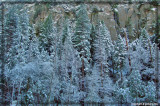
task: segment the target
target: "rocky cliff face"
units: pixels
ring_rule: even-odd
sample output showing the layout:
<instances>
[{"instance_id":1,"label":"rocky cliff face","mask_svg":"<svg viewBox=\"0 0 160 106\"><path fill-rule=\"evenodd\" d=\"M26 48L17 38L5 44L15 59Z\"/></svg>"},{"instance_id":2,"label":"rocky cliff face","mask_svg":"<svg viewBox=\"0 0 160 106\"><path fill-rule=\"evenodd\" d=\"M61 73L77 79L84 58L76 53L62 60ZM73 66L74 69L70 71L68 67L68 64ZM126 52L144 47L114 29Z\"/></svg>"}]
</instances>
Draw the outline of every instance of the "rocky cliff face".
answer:
<instances>
[{"instance_id":1,"label":"rocky cliff face","mask_svg":"<svg viewBox=\"0 0 160 106\"><path fill-rule=\"evenodd\" d=\"M150 35L152 35L155 33L156 15L156 9L158 9L154 6L149 4L122 4L116 5L118 4L113 5L109 4L87 4L88 8L88 14L90 18L92 24L96 25L98 21L99 20L104 21L110 32L113 40L117 39L117 34L121 34L122 29L125 28L126 28L127 32L129 38L133 38L138 37L140 32L139 32L141 28L146 28ZM34 20L35 25L39 23L39 22L43 22L48 15L48 14L52 14L53 15L53 19L56 25L60 26L58 27L62 26L61 24L63 23L64 17L68 17L74 24L75 19L75 15L77 4L65 4L53 6L49 5L44 5L40 4L42 5L34 5L32 8L34 11L31 16L31 20Z\"/></svg>"}]
</instances>

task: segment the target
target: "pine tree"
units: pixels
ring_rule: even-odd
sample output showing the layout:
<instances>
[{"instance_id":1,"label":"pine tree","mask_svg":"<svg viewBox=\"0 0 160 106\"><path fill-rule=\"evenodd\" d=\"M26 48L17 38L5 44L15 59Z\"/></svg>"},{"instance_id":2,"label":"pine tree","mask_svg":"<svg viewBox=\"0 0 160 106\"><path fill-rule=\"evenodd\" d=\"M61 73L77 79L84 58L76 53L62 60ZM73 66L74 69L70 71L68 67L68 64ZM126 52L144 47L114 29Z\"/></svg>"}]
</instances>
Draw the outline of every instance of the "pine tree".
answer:
<instances>
[{"instance_id":1,"label":"pine tree","mask_svg":"<svg viewBox=\"0 0 160 106\"><path fill-rule=\"evenodd\" d=\"M80 86L81 91L83 91L84 92L86 87L85 83L84 79L85 81L85 75L89 70L89 62L91 54L90 53L90 41L89 43L90 38L91 24L89 20L89 18L87 14L86 6L83 4L81 4L78 9L76 15L76 21L75 34L72 38L72 41L74 46L77 50L79 53L81 60L82 64L81 69L81 73L82 79L80 83L81 83ZM81 101L83 104L83 101L84 97L83 96Z\"/></svg>"},{"instance_id":2,"label":"pine tree","mask_svg":"<svg viewBox=\"0 0 160 106\"><path fill-rule=\"evenodd\" d=\"M131 59L133 64L131 65L133 69L139 70L143 70L147 68L151 68L155 67L153 65L154 60L153 58L151 63L151 58L150 58L151 56L148 49L145 49L143 45L142 47L142 43L141 39L136 39L136 40L129 44L130 48L130 52L129 50L130 55L130 59ZM152 44L150 46L151 52L155 53L153 52L155 52L154 46L155 48L155 44L150 43ZM152 57L155 57L154 53L153 55L152 53Z\"/></svg>"},{"instance_id":3,"label":"pine tree","mask_svg":"<svg viewBox=\"0 0 160 106\"><path fill-rule=\"evenodd\" d=\"M122 31L123 32L126 44L126 50L129 51L130 47L129 49L128 41L129 43L128 38L128 34L125 28L123 28ZM128 67L130 68L129 75L132 71L132 65L131 67L132 63L131 65L132 62L131 61L130 54L128 54L128 62L129 66Z\"/></svg>"},{"instance_id":4,"label":"pine tree","mask_svg":"<svg viewBox=\"0 0 160 106\"><path fill-rule=\"evenodd\" d=\"M32 26L29 25L29 17L26 11L23 11L20 16L17 17L18 21L16 29L16 32L12 35L16 35L14 39L13 40L13 45L8 49L10 50L7 55L7 56L11 56L7 65L8 66L7 70L8 69L6 73L9 73L10 77L13 77L11 81L10 82L10 87L12 83L14 84L12 93L12 101L14 100L16 95L13 93L18 92L17 98L19 99L16 101L20 102L21 98L24 102L28 103L30 100L30 103L33 99L31 94L35 92L34 91L32 87L32 80L34 83L34 79L32 77L36 74L40 72L38 68L39 67L42 65L40 63L44 64L42 63L45 62L41 60L44 58L41 58L40 53L38 47L39 46L37 37L34 34ZM25 88L25 90L21 91L21 86L19 88L19 82L22 86L22 82L24 81L23 88ZM15 64L11 66L13 67L10 67L10 63L14 63ZM38 61L40 62L38 65L36 61ZM36 65L36 69L32 66ZM20 91L23 92L20 96ZM45 55L45 59L47 57L46 53ZM14 88L18 88L17 91ZM18 79L20 79L20 83L19 81ZM31 70L32 72L32 73L30 72ZM41 59L38 58L40 57Z\"/></svg>"},{"instance_id":5,"label":"pine tree","mask_svg":"<svg viewBox=\"0 0 160 106\"><path fill-rule=\"evenodd\" d=\"M14 61L12 61L16 64L22 63L25 64L31 61L33 61L33 60L36 56L37 55L39 54L38 44L38 40L35 35L34 36L33 29L29 24L29 17L26 11L24 11L18 19L19 19L18 24L17 26L15 35L17 35L17 39L16 36L14 40L15 44L16 45L12 45L10 49L10 52L15 52L16 54L11 56L11 58L17 59Z\"/></svg>"}]
</instances>

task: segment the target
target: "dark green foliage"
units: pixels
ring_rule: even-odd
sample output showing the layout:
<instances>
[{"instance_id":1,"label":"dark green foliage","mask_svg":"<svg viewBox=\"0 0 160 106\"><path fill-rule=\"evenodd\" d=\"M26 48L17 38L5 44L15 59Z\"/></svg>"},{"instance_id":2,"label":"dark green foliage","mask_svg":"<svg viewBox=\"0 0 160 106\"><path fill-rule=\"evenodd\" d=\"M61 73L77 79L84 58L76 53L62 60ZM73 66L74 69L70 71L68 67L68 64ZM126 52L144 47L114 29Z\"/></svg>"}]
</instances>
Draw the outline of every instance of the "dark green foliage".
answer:
<instances>
[{"instance_id":1,"label":"dark green foliage","mask_svg":"<svg viewBox=\"0 0 160 106\"><path fill-rule=\"evenodd\" d=\"M90 36L91 38L90 43L91 47L90 52L91 53L92 65L94 65L94 54L95 48L94 47L94 43L96 39L96 35L95 26L93 24L92 27Z\"/></svg>"},{"instance_id":2,"label":"dark green foliage","mask_svg":"<svg viewBox=\"0 0 160 106\"><path fill-rule=\"evenodd\" d=\"M17 13L14 11L18 11L17 10L16 6L11 6L7 14L5 14L4 27L5 43L6 41L5 48L5 52L10 52L9 56L7 53L6 55L7 59L6 57L6 63L8 63L10 68L12 68L15 64L15 62L14 61L10 61L8 60L12 60L17 53L16 48L15 46L13 50L10 50L11 46L15 45L19 42L16 42L16 39L18 39L18 28L17 30L18 25L18 21L19 21Z\"/></svg>"},{"instance_id":3,"label":"dark green foliage","mask_svg":"<svg viewBox=\"0 0 160 106\"><path fill-rule=\"evenodd\" d=\"M126 53L125 43L121 36L119 35L118 34L118 39L115 43L114 48L113 58L115 69L117 69L117 70L122 68L124 66L125 62L123 61L125 61Z\"/></svg>"},{"instance_id":4,"label":"dark green foliage","mask_svg":"<svg viewBox=\"0 0 160 106\"><path fill-rule=\"evenodd\" d=\"M62 38L62 44L64 45L65 42L67 37L69 36L68 33L70 33L69 31L69 27L68 23L69 25L69 21L70 20L66 19L65 18L63 31Z\"/></svg>"},{"instance_id":5,"label":"dark green foliage","mask_svg":"<svg viewBox=\"0 0 160 106\"><path fill-rule=\"evenodd\" d=\"M88 61L90 58L90 41L89 43L90 38L91 24L87 13L86 6L83 4L82 3L77 11L76 18L77 16L76 21L75 35L72 37L72 41L74 46L78 51L80 54L81 58L86 58Z\"/></svg>"},{"instance_id":6,"label":"dark green foliage","mask_svg":"<svg viewBox=\"0 0 160 106\"><path fill-rule=\"evenodd\" d=\"M39 28L38 32L39 30L39 35L40 43L41 47L42 47L46 50L47 50L49 54L52 52L51 47L53 44L53 40L55 40L54 37L55 32L56 33L55 29L53 25L53 21L52 16L50 13L49 15L44 22L45 23L40 24Z\"/></svg>"}]
</instances>

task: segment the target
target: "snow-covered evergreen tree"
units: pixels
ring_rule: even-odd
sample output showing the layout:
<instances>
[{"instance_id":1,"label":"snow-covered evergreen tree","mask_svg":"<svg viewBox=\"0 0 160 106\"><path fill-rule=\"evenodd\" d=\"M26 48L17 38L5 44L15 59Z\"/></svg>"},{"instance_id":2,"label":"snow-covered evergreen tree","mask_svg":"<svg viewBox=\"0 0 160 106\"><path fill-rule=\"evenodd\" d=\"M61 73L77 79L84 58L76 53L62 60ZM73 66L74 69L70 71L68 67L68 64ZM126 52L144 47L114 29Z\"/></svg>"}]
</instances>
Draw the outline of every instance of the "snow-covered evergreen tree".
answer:
<instances>
[{"instance_id":1,"label":"snow-covered evergreen tree","mask_svg":"<svg viewBox=\"0 0 160 106\"><path fill-rule=\"evenodd\" d=\"M72 40L74 47L79 53L81 60L82 64L81 69L81 79L80 84L81 82L80 87L81 91L83 91L84 92L86 88L85 76L89 71L90 64L89 63L91 54L90 53L90 44L89 39L90 41L91 24L87 13L87 9L85 4L81 4L78 8L76 12L76 22L75 33L73 37L72 36ZM83 103L83 100L86 95L82 95L82 100L81 100Z\"/></svg>"},{"instance_id":2,"label":"snow-covered evergreen tree","mask_svg":"<svg viewBox=\"0 0 160 106\"><path fill-rule=\"evenodd\" d=\"M126 53L125 43L122 37L120 36L122 35L118 35L118 38L115 42L114 49L112 53L112 62L113 66L112 64L114 70L117 70L118 74L119 72L121 76L121 80L123 80L123 73L124 71L123 70L125 65L125 61L127 52Z\"/></svg>"},{"instance_id":3,"label":"snow-covered evergreen tree","mask_svg":"<svg viewBox=\"0 0 160 106\"><path fill-rule=\"evenodd\" d=\"M142 43L140 39L136 39L136 40L129 44L130 48L129 52L128 52L130 55L131 60L133 64L131 65L133 69L140 70L144 70L148 68L154 68L155 55L154 51L155 53L155 45L154 43L150 43L150 49L145 49L142 45ZM151 62L151 58L152 56L152 60Z\"/></svg>"},{"instance_id":4,"label":"snow-covered evergreen tree","mask_svg":"<svg viewBox=\"0 0 160 106\"><path fill-rule=\"evenodd\" d=\"M75 33L73 37L72 36L72 41L75 48L77 49L82 60L83 61L85 62L85 69L87 72L87 68L89 67L87 67L89 59L90 59L90 41L89 43L90 38L91 24L89 20L89 18L86 10L86 6L83 4L81 4L78 9L76 15L77 19L76 17L76 24Z\"/></svg>"},{"instance_id":5,"label":"snow-covered evergreen tree","mask_svg":"<svg viewBox=\"0 0 160 106\"><path fill-rule=\"evenodd\" d=\"M144 27L141 31L140 39L141 43L141 46L146 49L150 48L149 47L148 42L149 44L148 39L149 41L149 35L145 28Z\"/></svg>"},{"instance_id":6,"label":"snow-covered evergreen tree","mask_svg":"<svg viewBox=\"0 0 160 106\"><path fill-rule=\"evenodd\" d=\"M113 46L110 33L104 22L102 20L102 24L103 28L101 30L103 35L104 35L106 40L105 41L106 46L105 44L106 47L106 54L109 58L111 56L111 52L114 50L113 47Z\"/></svg>"},{"instance_id":7,"label":"snow-covered evergreen tree","mask_svg":"<svg viewBox=\"0 0 160 106\"><path fill-rule=\"evenodd\" d=\"M104 34L102 30L103 30L103 26L104 27L102 23L100 22L98 26L95 28L97 29L96 32L96 41L95 39L93 46L94 44L94 51L95 49L94 54L95 66L99 69L94 71L99 71L96 73L99 73L98 76L101 80L101 84L99 85L102 87L99 87L100 91L99 93L100 93L101 98L103 98L103 92L102 94L103 90L104 83L103 85L104 77L106 76L105 74L107 66L107 61L106 46L106 39L107 39L105 34Z\"/></svg>"},{"instance_id":8,"label":"snow-covered evergreen tree","mask_svg":"<svg viewBox=\"0 0 160 106\"><path fill-rule=\"evenodd\" d=\"M56 27L55 29L52 17L52 14L48 14L50 15L45 19L44 24L43 22L41 26L40 24L40 33L39 37L41 45L41 47L42 47L46 50L47 50L50 55L51 55L52 52L56 50L53 50L55 45L53 45L57 42L53 42L57 39L55 37L56 31Z\"/></svg>"},{"instance_id":9,"label":"snow-covered evergreen tree","mask_svg":"<svg viewBox=\"0 0 160 106\"><path fill-rule=\"evenodd\" d=\"M118 83L118 82L117 80L115 95L116 93L115 98L117 99L114 99L120 103L124 103L137 102L139 103L140 102L152 102L156 101L156 97L155 86L154 82L151 81L147 82L143 82L141 78L142 78L140 72L137 70L133 70L129 77L127 78L125 78L121 84L120 86Z\"/></svg>"},{"instance_id":10,"label":"snow-covered evergreen tree","mask_svg":"<svg viewBox=\"0 0 160 106\"><path fill-rule=\"evenodd\" d=\"M148 51L146 53L150 55L149 58L150 60L148 61L152 62L153 60L152 54L151 45L152 45L151 42L149 33L147 32L145 28L144 28L140 30L142 31L141 32L140 39L139 37L141 47L142 47L146 50Z\"/></svg>"},{"instance_id":11,"label":"snow-covered evergreen tree","mask_svg":"<svg viewBox=\"0 0 160 106\"><path fill-rule=\"evenodd\" d=\"M156 101L156 97L157 99L156 94L156 87L154 82L152 80L150 83L149 81L145 88L145 98L144 102L146 102L155 103Z\"/></svg>"},{"instance_id":12,"label":"snow-covered evergreen tree","mask_svg":"<svg viewBox=\"0 0 160 106\"><path fill-rule=\"evenodd\" d=\"M4 23L4 27L5 43L6 41L5 45L5 49L6 53L5 52L6 57L5 55L6 59L4 60L8 60L6 62L8 68L13 68L16 63L16 58L13 57L16 56L16 52L18 51L15 51L19 48L15 45L17 45L18 42L19 44L18 40L20 39L19 36L20 31L19 30L17 27L18 27L18 23L19 19L17 14L18 13L13 11L16 11L16 6L13 7L12 5L7 12L6 11Z\"/></svg>"},{"instance_id":13,"label":"snow-covered evergreen tree","mask_svg":"<svg viewBox=\"0 0 160 106\"><path fill-rule=\"evenodd\" d=\"M107 36L105 32L104 34L104 28L103 30L104 26L101 22L100 22L98 26L95 28L97 29L96 32L96 40L94 42L94 49L95 47L94 55L95 65L99 67L100 69L101 75L103 72L103 70L104 72L107 66L107 61L108 55L106 53L107 51L106 50L108 49L106 45L108 44L106 44L107 40Z\"/></svg>"},{"instance_id":14,"label":"snow-covered evergreen tree","mask_svg":"<svg viewBox=\"0 0 160 106\"><path fill-rule=\"evenodd\" d=\"M114 98L114 102L115 100L116 102L121 104L126 103L130 103L132 100L132 96L130 95L130 91L128 87L128 81L125 77L123 80L123 81L122 83L120 79L116 82L115 86L115 90L114 94L115 94L113 98ZM118 83L121 82L120 84Z\"/></svg>"},{"instance_id":15,"label":"snow-covered evergreen tree","mask_svg":"<svg viewBox=\"0 0 160 106\"><path fill-rule=\"evenodd\" d=\"M131 74L128 79L128 83L130 94L133 98L132 102L133 101L136 102L140 102L141 101L141 97L142 99L145 95L145 89L144 82L142 82L141 77L141 75L139 71L137 70L133 70Z\"/></svg>"},{"instance_id":16,"label":"snow-covered evergreen tree","mask_svg":"<svg viewBox=\"0 0 160 106\"><path fill-rule=\"evenodd\" d=\"M122 35L118 35L118 38L116 42L115 41L114 50L114 59L116 67L116 69L120 69L124 66L125 62L124 63L126 52L125 43L121 36Z\"/></svg>"},{"instance_id":17,"label":"snow-covered evergreen tree","mask_svg":"<svg viewBox=\"0 0 160 106\"><path fill-rule=\"evenodd\" d=\"M92 72L92 73L88 79L89 84L88 82L87 98L85 98L85 102L90 102L88 103L93 102L98 103L102 102L102 100L100 96L99 95L99 89L102 85L101 84L101 73L99 72L99 68L95 67L93 67Z\"/></svg>"},{"instance_id":18,"label":"snow-covered evergreen tree","mask_svg":"<svg viewBox=\"0 0 160 106\"><path fill-rule=\"evenodd\" d=\"M75 93L78 93L78 86L79 80L78 76L79 72L77 71L80 67L81 66L81 62L80 57L76 57L78 53L75 49L72 44L71 37L72 36L71 31L69 22L70 23L69 19L66 18L65 21L62 35L61 46L62 46L61 51L62 52L61 57L61 61L60 59L61 65L61 71L59 76L61 80L61 85L60 83L61 88L62 89L60 89L62 93L60 95L61 102L73 102L73 100L77 101L78 103L79 99L80 98L75 99L74 97L78 94Z\"/></svg>"},{"instance_id":19,"label":"snow-covered evergreen tree","mask_svg":"<svg viewBox=\"0 0 160 106\"><path fill-rule=\"evenodd\" d=\"M112 48L106 48L109 47L113 44L111 42L109 46L108 43L112 41L108 41L110 36L109 33L103 22L98 22L100 23L96 26L95 35L94 34L95 38L93 41L94 53L93 57L94 63L94 69L92 69L92 71L91 76L90 74L88 81L89 79L88 91L88 95L86 99L86 101L95 102L100 102L102 103L111 101L112 98L107 97L111 94L111 93L114 88L112 84L112 82L108 75L108 65L107 61L108 57L107 52L108 52L107 50Z\"/></svg>"}]
</instances>

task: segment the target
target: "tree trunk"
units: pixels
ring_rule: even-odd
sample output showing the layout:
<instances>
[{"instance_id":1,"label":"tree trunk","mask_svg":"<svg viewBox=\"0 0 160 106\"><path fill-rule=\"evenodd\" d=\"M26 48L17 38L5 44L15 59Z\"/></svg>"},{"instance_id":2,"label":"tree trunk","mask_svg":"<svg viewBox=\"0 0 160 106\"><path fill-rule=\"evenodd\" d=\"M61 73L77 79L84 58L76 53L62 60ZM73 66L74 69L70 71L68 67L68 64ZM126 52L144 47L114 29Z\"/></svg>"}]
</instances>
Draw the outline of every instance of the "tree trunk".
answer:
<instances>
[{"instance_id":1,"label":"tree trunk","mask_svg":"<svg viewBox=\"0 0 160 106\"><path fill-rule=\"evenodd\" d=\"M1 32L1 39L0 37L1 41L1 46L0 50L1 48L0 52L1 51L0 55L1 65L1 83L2 83L0 87L1 87L2 93L2 103L5 103L5 97L6 99L5 94L5 85L4 87L5 83L5 78L4 74L5 68L5 57L4 59L5 55L5 42L4 27L4 4L2 4L1 7L1 29L2 27Z\"/></svg>"},{"instance_id":2,"label":"tree trunk","mask_svg":"<svg viewBox=\"0 0 160 106\"><path fill-rule=\"evenodd\" d=\"M121 73L121 82L123 82L123 76L121 68L120 67Z\"/></svg>"},{"instance_id":3,"label":"tree trunk","mask_svg":"<svg viewBox=\"0 0 160 106\"><path fill-rule=\"evenodd\" d=\"M151 63L153 59L152 58L152 54L151 49L150 40L148 39L149 48L150 54L150 61Z\"/></svg>"},{"instance_id":4,"label":"tree trunk","mask_svg":"<svg viewBox=\"0 0 160 106\"><path fill-rule=\"evenodd\" d=\"M47 103L48 104L50 104L50 98L52 90L53 78L53 73L52 75L51 82L49 92Z\"/></svg>"},{"instance_id":5,"label":"tree trunk","mask_svg":"<svg viewBox=\"0 0 160 106\"><path fill-rule=\"evenodd\" d=\"M159 56L159 49L158 46L156 45L156 68L155 68L156 69L155 72L156 72L156 75L155 75L156 76L156 93L158 93L156 95L157 96L157 101L158 101L158 97L159 97L159 58L160 58ZM159 103L157 102L157 103Z\"/></svg>"},{"instance_id":6,"label":"tree trunk","mask_svg":"<svg viewBox=\"0 0 160 106\"><path fill-rule=\"evenodd\" d=\"M82 58L82 66L81 70L82 76L81 88L79 88L83 91L85 91L84 84L84 74L85 76L84 69L84 60ZM81 105L84 106L84 98L82 98L80 102Z\"/></svg>"},{"instance_id":7,"label":"tree trunk","mask_svg":"<svg viewBox=\"0 0 160 106\"><path fill-rule=\"evenodd\" d=\"M28 78L26 90L26 94L27 93L30 87L30 78ZM26 95L25 100L28 106L28 99L27 101L28 97Z\"/></svg>"},{"instance_id":8,"label":"tree trunk","mask_svg":"<svg viewBox=\"0 0 160 106\"><path fill-rule=\"evenodd\" d=\"M13 82L12 93L11 103L13 103L14 96L14 84ZM13 105L15 104L11 104Z\"/></svg>"},{"instance_id":9,"label":"tree trunk","mask_svg":"<svg viewBox=\"0 0 160 106\"><path fill-rule=\"evenodd\" d=\"M21 98L19 97L21 89L21 85L22 81L20 79L20 83L18 92L17 105L18 105Z\"/></svg>"},{"instance_id":10,"label":"tree trunk","mask_svg":"<svg viewBox=\"0 0 160 106\"><path fill-rule=\"evenodd\" d=\"M128 44L127 35L125 31L124 32L126 44L126 48L128 52L129 49ZM128 60L129 60L130 72L131 73L132 72L131 63L130 55L129 54Z\"/></svg>"},{"instance_id":11,"label":"tree trunk","mask_svg":"<svg viewBox=\"0 0 160 106\"><path fill-rule=\"evenodd\" d=\"M101 76L100 74L101 78L101 89L99 90L99 94L102 99L104 98L104 95L102 89L103 91L103 65L104 64L100 63L101 66L100 67ZM103 103L100 103L100 105L103 105Z\"/></svg>"},{"instance_id":12,"label":"tree trunk","mask_svg":"<svg viewBox=\"0 0 160 106\"><path fill-rule=\"evenodd\" d=\"M102 74L103 70L103 66L101 62L101 77L103 77L103 72ZM102 86L103 88L103 78L101 81Z\"/></svg>"},{"instance_id":13,"label":"tree trunk","mask_svg":"<svg viewBox=\"0 0 160 106\"><path fill-rule=\"evenodd\" d=\"M84 74L85 76L84 69L84 60L82 58L82 71L81 69L82 75L82 91L84 91Z\"/></svg>"}]
</instances>

